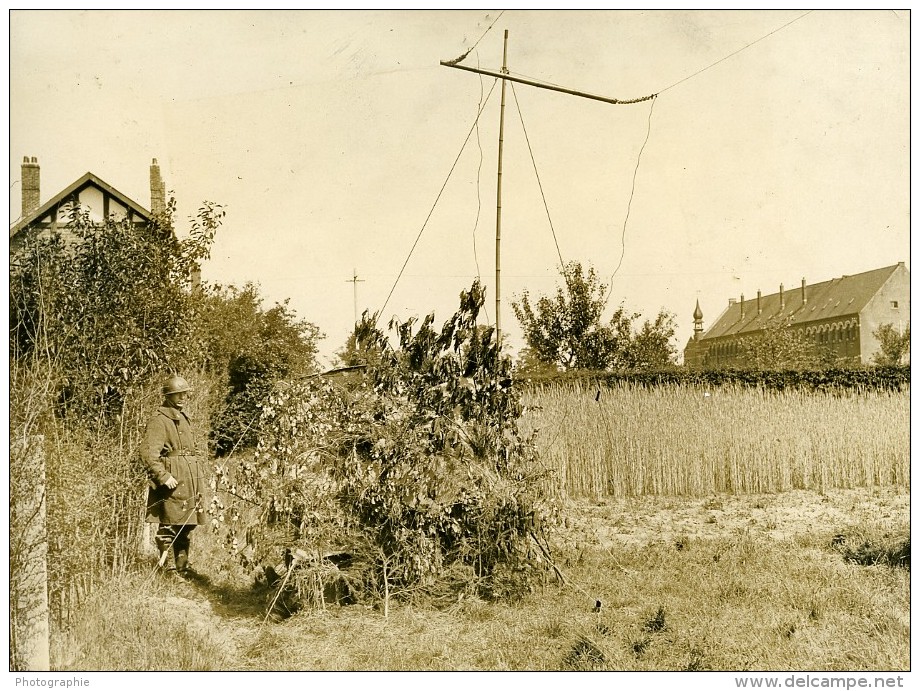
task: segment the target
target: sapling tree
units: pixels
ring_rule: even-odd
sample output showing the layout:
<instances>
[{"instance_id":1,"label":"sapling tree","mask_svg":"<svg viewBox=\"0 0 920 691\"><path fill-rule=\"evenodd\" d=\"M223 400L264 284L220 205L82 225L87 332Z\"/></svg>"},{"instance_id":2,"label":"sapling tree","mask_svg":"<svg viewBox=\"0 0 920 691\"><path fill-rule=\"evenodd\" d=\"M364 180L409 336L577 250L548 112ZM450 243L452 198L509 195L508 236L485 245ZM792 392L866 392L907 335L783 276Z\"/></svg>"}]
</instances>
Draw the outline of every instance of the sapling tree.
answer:
<instances>
[{"instance_id":1,"label":"sapling tree","mask_svg":"<svg viewBox=\"0 0 920 691\"><path fill-rule=\"evenodd\" d=\"M896 329L893 324L888 323L882 325L872 333L879 342L879 350L873 357L873 363L882 366L899 365L909 360L910 348L910 327L909 322L904 330Z\"/></svg>"}]
</instances>

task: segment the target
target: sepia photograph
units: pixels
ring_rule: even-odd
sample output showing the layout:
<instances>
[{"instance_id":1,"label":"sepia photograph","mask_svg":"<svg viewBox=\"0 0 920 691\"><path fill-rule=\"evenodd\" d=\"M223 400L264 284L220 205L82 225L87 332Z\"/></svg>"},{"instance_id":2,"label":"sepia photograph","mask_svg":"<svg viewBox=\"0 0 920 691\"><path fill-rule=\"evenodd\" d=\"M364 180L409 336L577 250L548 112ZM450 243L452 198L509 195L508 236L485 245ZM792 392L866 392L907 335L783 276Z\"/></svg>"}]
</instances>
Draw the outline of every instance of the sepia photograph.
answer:
<instances>
[{"instance_id":1,"label":"sepia photograph","mask_svg":"<svg viewBox=\"0 0 920 691\"><path fill-rule=\"evenodd\" d=\"M496 9L341 9L9 9L9 683L13 686L154 687L171 671L174 683L237 683L227 673L250 672L244 683L321 683L298 673L377 673L361 681L397 687L524 681L521 672L562 672L590 686L902 688L911 673L910 465L910 9Z\"/></svg>"}]
</instances>

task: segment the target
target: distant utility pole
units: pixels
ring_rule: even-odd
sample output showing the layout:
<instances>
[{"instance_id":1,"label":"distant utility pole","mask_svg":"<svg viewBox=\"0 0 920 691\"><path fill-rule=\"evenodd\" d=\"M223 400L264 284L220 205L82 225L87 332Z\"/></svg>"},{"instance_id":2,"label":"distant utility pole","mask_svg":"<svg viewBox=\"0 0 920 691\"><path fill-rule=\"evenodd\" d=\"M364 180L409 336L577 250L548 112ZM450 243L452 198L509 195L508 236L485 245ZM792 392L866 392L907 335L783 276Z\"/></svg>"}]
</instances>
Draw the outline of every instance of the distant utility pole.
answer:
<instances>
[{"instance_id":1,"label":"distant utility pole","mask_svg":"<svg viewBox=\"0 0 920 691\"><path fill-rule=\"evenodd\" d=\"M500 282L501 264L500 260L501 226L502 156L504 133L505 85L509 81L526 85L613 104L632 104L651 99L657 95L627 100L611 98L554 85L543 83L530 79L510 75L507 64L508 38L508 30L504 30L503 56L501 72L480 69L458 64L463 58L453 61L441 61L440 65L502 79L501 105L499 129L498 158L497 206L496 215L496 339L500 348L502 339L501 322L501 287Z\"/></svg>"},{"instance_id":2,"label":"distant utility pole","mask_svg":"<svg viewBox=\"0 0 920 691\"><path fill-rule=\"evenodd\" d=\"M354 317L354 321L356 325L358 323L357 288L357 282L364 282L363 279L359 279L355 269L353 269L353 278L345 281L353 283Z\"/></svg>"}]
</instances>

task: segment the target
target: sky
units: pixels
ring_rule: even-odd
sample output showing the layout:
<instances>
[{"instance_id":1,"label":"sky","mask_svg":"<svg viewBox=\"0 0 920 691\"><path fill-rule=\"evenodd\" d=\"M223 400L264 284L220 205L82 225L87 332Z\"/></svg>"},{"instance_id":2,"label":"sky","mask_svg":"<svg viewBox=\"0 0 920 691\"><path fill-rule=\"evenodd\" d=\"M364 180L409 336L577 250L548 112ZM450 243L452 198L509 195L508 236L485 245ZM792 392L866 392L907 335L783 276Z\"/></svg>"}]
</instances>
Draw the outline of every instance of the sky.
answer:
<instances>
[{"instance_id":1,"label":"sky","mask_svg":"<svg viewBox=\"0 0 920 691\"><path fill-rule=\"evenodd\" d=\"M227 213L203 272L204 281L229 285L258 284L267 308L281 300L327 335L319 345L322 363L330 366L354 325L355 310L381 311L380 323L433 313L439 325L457 309L459 295L479 275L488 292L484 320L495 321L496 199L501 85L493 78L439 65L473 49L461 64L499 71L506 29L510 74L622 100L657 94L655 100L614 105L521 84L507 87L504 117L501 231L501 321L509 352L518 353L524 339L510 304L526 290L534 297L556 292L561 258L593 267L611 289L607 317L621 304L649 319L663 309L676 315L678 350L690 339L697 299L708 328L732 299L822 281L905 261L910 268L910 15L902 10L546 11L506 10L147 11L83 10L10 11L10 225L20 217L20 166L23 156L38 157L43 202L89 171L149 209L149 164L154 157L178 206L179 236L203 200L224 204Z\"/></svg>"}]
</instances>

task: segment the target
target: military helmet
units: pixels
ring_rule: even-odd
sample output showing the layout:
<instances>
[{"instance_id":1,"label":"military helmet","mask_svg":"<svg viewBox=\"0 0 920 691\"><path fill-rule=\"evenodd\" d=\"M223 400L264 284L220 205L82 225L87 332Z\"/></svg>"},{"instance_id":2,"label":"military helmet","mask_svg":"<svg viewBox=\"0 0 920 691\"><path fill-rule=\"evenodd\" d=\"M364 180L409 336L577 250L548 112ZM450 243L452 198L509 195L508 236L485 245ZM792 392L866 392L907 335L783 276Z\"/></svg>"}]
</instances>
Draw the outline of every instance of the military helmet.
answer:
<instances>
[{"instance_id":1,"label":"military helmet","mask_svg":"<svg viewBox=\"0 0 920 691\"><path fill-rule=\"evenodd\" d=\"M190 391L190 387L187 381L182 376L174 375L167 378L164 383L162 389L163 394L166 395Z\"/></svg>"}]
</instances>

